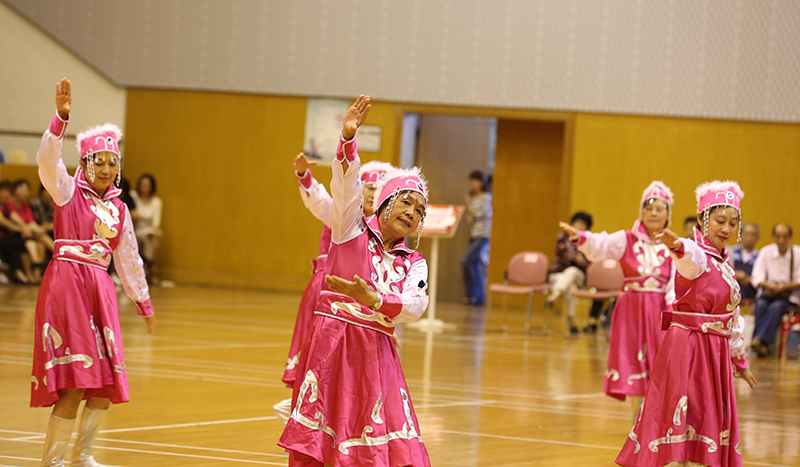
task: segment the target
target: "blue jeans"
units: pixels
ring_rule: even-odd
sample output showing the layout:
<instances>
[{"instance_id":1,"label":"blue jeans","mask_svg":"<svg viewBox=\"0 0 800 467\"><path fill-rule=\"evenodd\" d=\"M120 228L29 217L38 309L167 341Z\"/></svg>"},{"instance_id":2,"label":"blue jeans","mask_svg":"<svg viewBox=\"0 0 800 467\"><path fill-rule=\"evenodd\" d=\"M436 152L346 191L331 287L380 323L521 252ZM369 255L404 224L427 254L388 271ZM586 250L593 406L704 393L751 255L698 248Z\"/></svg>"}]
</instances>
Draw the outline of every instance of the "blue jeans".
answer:
<instances>
[{"instance_id":1,"label":"blue jeans","mask_svg":"<svg viewBox=\"0 0 800 467\"><path fill-rule=\"evenodd\" d=\"M488 239L483 237L471 238L467 251L463 257L462 262L466 293L470 303L480 305L484 304L485 298L487 267L487 263L483 260L488 247Z\"/></svg>"},{"instance_id":2,"label":"blue jeans","mask_svg":"<svg viewBox=\"0 0 800 467\"><path fill-rule=\"evenodd\" d=\"M778 299L770 301L763 298L758 298L756 302L755 313L755 324L753 334L753 340L757 337L761 339L762 343L770 345L774 338L780 326L783 315L791 304L788 299Z\"/></svg>"}]
</instances>

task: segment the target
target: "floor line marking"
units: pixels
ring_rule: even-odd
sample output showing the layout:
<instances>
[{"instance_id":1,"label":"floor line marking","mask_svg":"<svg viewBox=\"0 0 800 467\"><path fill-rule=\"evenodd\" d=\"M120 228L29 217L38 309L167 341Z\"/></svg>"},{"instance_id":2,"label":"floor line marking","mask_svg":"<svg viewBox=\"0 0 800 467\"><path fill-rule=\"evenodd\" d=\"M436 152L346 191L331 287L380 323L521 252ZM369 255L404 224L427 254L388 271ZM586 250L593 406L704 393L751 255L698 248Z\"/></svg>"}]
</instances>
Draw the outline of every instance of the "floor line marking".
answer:
<instances>
[{"instance_id":1,"label":"floor line marking","mask_svg":"<svg viewBox=\"0 0 800 467\"><path fill-rule=\"evenodd\" d=\"M177 428L200 426L216 425L220 424L237 423L255 421L273 420L277 419L277 416L269 416L265 417L259 417L212 421L177 424L155 426L143 427L135 427L119 429L105 430L98 431L101 434L111 433L130 432Z\"/></svg>"},{"instance_id":2,"label":"floor line marking","mask_svg":"<svg viewBox=\"0 0 800 467\"><path fill-rule=\"evenodd\" d=\"M153 446L168 447L183 449L198 450L229 453L242 454L288 458L287 454L266 453L226 449L205 447L170 444L149 442L130 440L125 440L106 438L95 438L100 441L121 443L151 445Z\"/></svg>"}]
</instances>

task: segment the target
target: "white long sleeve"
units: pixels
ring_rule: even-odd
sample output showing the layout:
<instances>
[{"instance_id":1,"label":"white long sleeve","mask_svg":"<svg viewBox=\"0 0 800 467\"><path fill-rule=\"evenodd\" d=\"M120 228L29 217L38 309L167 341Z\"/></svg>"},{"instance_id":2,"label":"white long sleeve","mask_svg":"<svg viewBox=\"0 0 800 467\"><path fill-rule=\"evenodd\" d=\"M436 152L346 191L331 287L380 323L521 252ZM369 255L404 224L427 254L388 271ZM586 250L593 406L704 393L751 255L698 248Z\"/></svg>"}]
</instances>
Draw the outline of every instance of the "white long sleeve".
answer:
<instances>
[{"instance_id":1,"label":"white long sleeve","mask_svg":"<svg viewBox=\"0 0 800 467\"><path fill-rule=\"evenodd\" d=\"M594 233L586 231L581 233L581 240L578 246L579 251L583 253L590 262L594 262L606 259L613 259L617 260L621 259L625 251L627 245L626 232L621 230L610 234L604 231L600 233Z\"/></svg>"},{"instance_id":2,"label":"white long sleeve","mask_svg":"<svg viewBox=\"0 0 800 467\"><path fill-rule=\"evenodd\" d=\"M331 209L333 203L333 199L322 184L312 177L309 188L307 188L301 184L299 188L302 201L307 209L319 220L325 225L330 227Z\"/></svg>"},{"instance_id":3,"label":"white long sleeve","mask_svg":"<svg viewBox=\"0 0 800 467\"><path fill-rule=\"evenodd\" d=\"M673 259L677 272L687 279L693 280L700 276L702 273L707 271L708 265L706 254L693 240L682 238L680 240L683 245L684 255L679 258L674 251L669 251Z\"/></svg>"},{"instance_id":4,"label":"white long sleeve","mask_svg":"<svg viewBox=\"0 0 800 467\"><path fill-rule=\"evenodd\" d=\"M345 243L363 232L366 228L362 219L363 212L361 207L363 196L359 176L360 160L355 149L355 137L347 142L340 137L340 145L337 151L337 156L332 163L332 171L331 190L332 200L330 214L331 242L338 244ZM342 153L348 153L348 168L345 174L342 160L346 156Z\"/></svg>"},{"instance_id":5,"label":"white long sleeve","mask_svg":"<svg viewBox=\"0 0 800 467\"><path fill-rule=\"evenodd\" d=\"M113 253L115 268L127 295L136 303L141 315L148 316L147 309L150 305L149 287L146 280L143 263L138 250L138 244L127 207L123 203L124 211L124 221L120 234L120 241ZM152 308L149 313L152 314Z\"/></svg>"},{"instance_id":6,"label":"white long sleeve","mask_svg":"<svg viewBox=\"0 0 800 467\"><path fill-rule=\"evenodd\" d=\"M75 182L73 177L68 174L67 169L62 158L62 139L54 135L47 129L43 135L39 150L36 157L40 179L45 188L52 197L55 204L59 206L63 206L72 198L75 188Z\"/></svg>"},{"instance_id":7,"label":"white long sleeve","mask_svg":"<svg viewBox=\"0 0 800 467\"><path fill-rule=\"evenodd\" d=\"M416 321L420 318L428 306L429 298L427 294L428 267L426 261L423 259L413 264L407 274L403 286L403 292L394 295L399 297L402 303L401 313L391 320L395 323L408 323Z\"/></svg>"}]
</instances>

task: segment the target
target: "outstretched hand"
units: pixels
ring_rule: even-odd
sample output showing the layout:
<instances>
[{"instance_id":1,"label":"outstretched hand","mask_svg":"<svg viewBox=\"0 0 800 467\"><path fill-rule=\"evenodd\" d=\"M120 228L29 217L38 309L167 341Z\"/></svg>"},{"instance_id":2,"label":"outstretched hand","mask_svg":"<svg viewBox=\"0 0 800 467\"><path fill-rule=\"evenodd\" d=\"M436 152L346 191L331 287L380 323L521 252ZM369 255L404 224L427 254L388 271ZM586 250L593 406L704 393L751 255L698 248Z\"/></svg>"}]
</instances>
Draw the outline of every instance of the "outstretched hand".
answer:
<instances>
[{"instance_id":1,"label":"outstretched hand","mask_svg":"<svg viewBox=\"0 0 800 467\"><path fill-rule=\"evenodd\" d=\"M71 108L71 82L66 78L62 78L62 80L56 84L56 105L59 116L64 120L68 118Z\"/></svg>"},{"instance_id":2,"label":"outstretched hand","mask_svg":"<svg viewBox=\"0 0 800 467\"><path fill-rule=\"evenodd\" d=\"M299 153L296 157L293 163L294 169L298 176L303 176L307 170L319 164L314 161L309 161L303 153Z\"/></svg>"},{"instance_id":3,"label":"outstretched hand","mask_svg":"<svg viewBox=\"0 0 800 467\"><path fill-rule=\"evenodd\" d=\"M157 325L157 323L155 317L151 315L151 316L144 317L147 327L147 332L150 336L154 333L154 329Z\"/></svg>"},{"instance_id":4,"label":"outstretched hand","mask_svg":"<svg viewBox=\"0 0 800 467\"><path fill-rule=\"evenodd\" d=\"M326 275L324 280L333 291L346 295L354 299L367 306L373 305L377 300L377 293L362 279L357 275L354 276L354 281L349 281L338 276Z\"/></svg>"},{"instance_id":5,"label":"outstretched hand","mask_svg":"<svg viewBox=\"0 0 800 467\"><path fill-rule=\"evenodd\" d=\"M679 248L681 244L679 237L676 233L668 229L664 229L663 231L655 235L655 239L660 241L671 250L674 250Z\"/></svg>"},{"instance_id":6,"label":"outstretched hand","mask_svg":"<svg viewBox=\"0 0 800 467\"><path fill-rule=\"evenodd\" d=\"M758 383L755 377L751 371L746 371L744 375L740 376L753 390L755 387Z\"/></svg>"},{"instance_id":7,"label":"outstretched hand","mask_svg":"<svg viewBox=\"0 0 800 467\"><path fill-rule=\"evenodd\" d=\"M370 97L362 94L348 110L343 119L342 137L346 140L351 140L355 135L357 130L365 121L371 107L370 102Z\"/></svg>"},{"instance_id":8,"label":"outstretched hand","mask_svg":"<svg viewBox=\"0 0 800 467\"><path fill-rule=\"evenodd\" d=\"M580 231L569 224L564 222L559 222L559 227L568 233L570 241L577 242L580 238Z\"/></svg>"}]
</instances>

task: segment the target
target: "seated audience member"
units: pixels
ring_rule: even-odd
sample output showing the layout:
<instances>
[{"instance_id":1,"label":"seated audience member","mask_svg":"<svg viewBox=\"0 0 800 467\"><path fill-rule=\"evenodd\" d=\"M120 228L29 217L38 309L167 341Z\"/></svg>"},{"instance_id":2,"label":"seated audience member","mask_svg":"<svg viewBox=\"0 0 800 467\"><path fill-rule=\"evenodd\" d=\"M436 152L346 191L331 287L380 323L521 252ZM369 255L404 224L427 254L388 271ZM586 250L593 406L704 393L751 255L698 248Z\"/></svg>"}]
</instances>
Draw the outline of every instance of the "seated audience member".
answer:
<instances>
[{"instance_id":1,"label":"seated audience member","mask_svg":"<svg viewBox=\"0 0 800 467\"><path fill-rule=\"evenodd\" d=\"M29 182L23 178L15 182L12 189L12 198L5 204L9 219L16 223L21 228L21 234L32 263L32 279L36 282L41 281L46 251L53 251L54 247L53 239L47 235L46 230L37 224L30 205L28 201L30 189Z\"/></svg>"},{"instance_id":2,"label":"seated audience member","mask_svg":"<svg viewBox=\"0 0 800 467\"><path fill-rule=\"evenodd\" d=\"M694 239L694 230L699 225L697 220L696 215L691 215L686 218L684 222L684 232L685 238Z\"/></svg>"},{"instance_id":3,"label":"seated audience member","mask_svg":"<svg viewBox=\"0 0 800 467\"><path fill-rule=\"evenodd\" d=\"M15 222L8 218L7 203L11 201L12 195L12 183L3 180L0 184L0 257L9 265L11 277L20 283L27 284L32 282L31 276L32 276L30 256L27 253L24 241L21 235L22 228Z\"/></svg>"},{"instance_id":4,"label":"seated audience member","mask_svg":"<svg viewBox=\"0 0 800 467\"><path fill-rule=\"evenodd\" d=\"M579 332L574 318L576 305L574 297L569 293L573 289L583 287L586 277L586 270L590 263L582 253L578 251L577 247L569 238L569 234L562 231L558 236L553 261L549 272L548 281L552 284L551 293L546 302L549 307L559 297L564 296L568 320L571 334L575 335ZM574 228L582 231L589 230L592 225L592 216L584 212L577 212L572 217L571 224Z\"/></svg>"},{"instance_id":5,"label":"seated audience member","mask_svg":"<svg viewBox=\"0 0 800 467\"><path fill-rule=\"evenodd\" d=\"M51 239L53 238L54 204L52 196L47 191L42 184L40 187L38 196L32 200L31 199L30 206L36 223L43 228Z\"/></svg>"},{"instance_id":6,"label":"seated audience member","mask_svg":"<svg viewBox=\"0 0 800 467\"><path fill-rule=\"evenodd\" d=\"M751 346L760 358L770 354L770 347L778 329L783 315L791 304L800 305L800 246L792 245L792 227L785 223L778 223L772 230L773 239L774 243L763 247L759 252L753 268L752 282L758 290L755 312L755 324Z\"/></svg>"},{"instance_id":7,"label":"seated audience member","mask_svg":"<svg viewBox=\"0 0 800 467\"><path fill-rule=\"evenodd\" d=\"M139 219L133 223L139 245L139 251L144 261L146 273L151 282L156 282L154 263L162 232L160 227L162 211L162 200L156 196L156 180L151 174L143 174L139 179L136 186L136 191L131 192L131 196L135 203Z\"/></svg>"},{"instance_id":8,"label":"seated audience member","mask_svg":"<svg viewBox=\"0 0 800 467\"><path fill-rule=\"evenodd\" d=\"M754 264L758 255L758 251L756 245L760 237L760 229L758 225L754 223L744 223L742 227L741 243L735 246L731 249L737 281L740 283L742 299L751 299L755 298L756 290L753 286L751 278Z\"/></svg>"}]
</instances>

